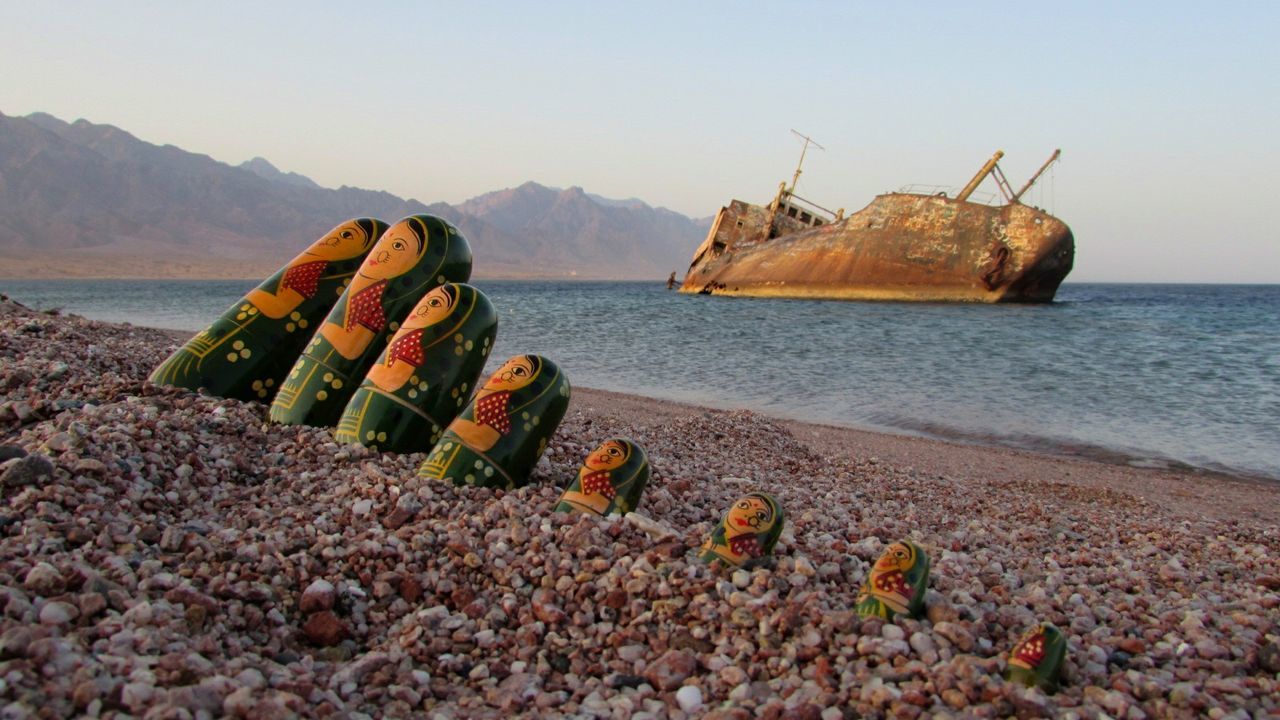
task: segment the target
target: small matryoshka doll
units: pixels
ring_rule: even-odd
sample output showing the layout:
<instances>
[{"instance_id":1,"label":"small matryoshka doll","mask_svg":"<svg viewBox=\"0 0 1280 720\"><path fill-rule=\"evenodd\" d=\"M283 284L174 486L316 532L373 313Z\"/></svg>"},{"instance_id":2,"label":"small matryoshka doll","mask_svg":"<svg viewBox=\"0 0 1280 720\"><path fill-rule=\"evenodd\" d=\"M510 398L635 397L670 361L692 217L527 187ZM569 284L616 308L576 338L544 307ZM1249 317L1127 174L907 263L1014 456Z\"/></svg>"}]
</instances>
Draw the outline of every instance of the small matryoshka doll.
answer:
<instances>
[{"instance_id":1,"label":"small matryoshka doll","mask_svg":"<svg viewBox=\"0 0 1280 720\"><path fill-rule=\"evenodd\" d=\"M650 475L650 469L645 450L632 441L624 438L612 438L604 442L588 454L575 480L563 493L555 509L559 511L580 511L604 516L614 513L621 515L636 509Z\"/></svg>"},{"instance_id":2,"label":"small matryoshka doll","mask_svg":"<svg viewBox=\"0 0 1280 720\"><path fill-rule=\"evenodd\" d=\"M927 553L913 542L904 540L891 544L873 566L868 576L863 582L856 600L857 611L862 617L875 616L890 620L895 614L905 614L911 617L919 617L924 609L924 599L927 588L930 562Z\"/></svg>"},{"instance_id":3,"label":"small matryoshka doll","mask_svg":"<svg viewBox=\"0 0 1280 720\"><path fill-rule=\"evenodd\" d=\"M1052 693L1058 689L1058 681L1066 650L1066 639L1058 628L1048 623L1042 623L1032 628L1021 637L1010 652L1005 675L1007 679L1018 682L1028 687L1037 686L1046 692Z\"/></svg>"},{"instance_id":4,"label":"small matryoshka doll","mask_svg":"<svg viewBox=\"0 0 1280 720\"><path fill-rule=\"evenodd\" d=\"M700 558L709 562L718 561L736 567L771 554L782 532L784 524L783 512L775 499L766 493L754 492L735 501L700 550Z\"/></svg>"},{"instance_id":5,"label":"small matryoshka doll","mask_svg":"<svg viewBox=\"0 0 1280 720\"><path fill-rule=\"evenodd\" d=\"M465 282L470 274L472 257L468 242L452 225L432 215L414 215L399 221L383 234L290 371L270 408L270 420L280 423L331 426L337 423L350 398L409 309L431 289L447 282Z\"/></svg>"},{"instance_id":6,"label":"small matryoshka doll","mask_svg":"<svg viewBox=\"0 0 1280 720\"><path fill-rule=\"evenodd\" d=\"M339 224L227 310L206 329L196 334L154 370L148 379L153 383L191 389L201 389L216 396L250 400L270 400L312 335L315 327L325 316L387 225L378 219L356 218Z\"/></svg>"},{"instance_id":7,"label":"small matryoshka doll","mask_svg":"<svg viewBox=\"0 0 1280 720\"><path fill-rule=\"evenodd\" d=\"M548 442L566 412L570 397L570 386L567 378L554 362L539 355L518 355L510 359L489 378L462 413L447 428L417 472L420 477L451 480L456 483L508 488L524 486L533 468L545 450Z\"/></svg>"},{"instance_id":8,"label":"small matryoshka doll","mask_svg":"<svg viewBox=\"0 0 1280 720\"><path fill-rule=\"evenodd\" d=\"M498 319L492 304L483 293L468 284L448 283L430 291L414 307L349 402L336 428L335 439L343 443L355 442L397 452L427 451L460 410L457 398L466 398L481 375L495 338Z\"/></svg>"}]
</instances>

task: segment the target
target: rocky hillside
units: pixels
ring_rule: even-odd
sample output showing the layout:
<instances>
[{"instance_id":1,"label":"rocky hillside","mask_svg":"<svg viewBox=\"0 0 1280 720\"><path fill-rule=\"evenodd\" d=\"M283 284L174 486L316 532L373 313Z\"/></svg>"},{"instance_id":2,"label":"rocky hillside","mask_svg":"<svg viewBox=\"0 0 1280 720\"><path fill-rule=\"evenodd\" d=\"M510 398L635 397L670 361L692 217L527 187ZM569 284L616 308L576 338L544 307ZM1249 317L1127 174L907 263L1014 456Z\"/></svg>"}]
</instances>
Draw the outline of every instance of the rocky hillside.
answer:
<instances>
[{"instance_id":1,"label":"rocky hillside","mask_svg":"<svg viewBox=\"0 0 1280 720\"><path fill-rule=\"evenodd\" d=\"M692 251L705 234L708 224L636 200L612 201L587 194L580 188L559 190L532 183L480 196L456 206L424 203L378 191L350 187L324 188L300 174L282 171L260 156L237 167L175 147L149 144L116 127L80 120L70 123L39 113L24 117L0 117L0 277L252 277L269 272L334 224L350 216L371 215L390 221L418 212L436 213L456 223L473 244L476 277L564 277L626 279L657 278L686 267Z\"/></svg>"}]
</instances>

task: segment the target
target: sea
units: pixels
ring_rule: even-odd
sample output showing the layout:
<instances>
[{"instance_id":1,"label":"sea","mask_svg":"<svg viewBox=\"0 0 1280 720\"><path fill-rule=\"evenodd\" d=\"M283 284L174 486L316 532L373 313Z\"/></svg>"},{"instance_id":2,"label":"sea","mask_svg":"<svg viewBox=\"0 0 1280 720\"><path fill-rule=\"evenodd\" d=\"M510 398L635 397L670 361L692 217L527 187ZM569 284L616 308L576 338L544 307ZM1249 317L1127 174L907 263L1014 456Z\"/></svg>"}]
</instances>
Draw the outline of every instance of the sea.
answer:
<instances>
[{"instance_id":1,"label":"sea","mask_svg":"<svg viewBox=\"0 0 1280 720\"><path fill-rule=\"evenodd\" d=\"M1038 305L970 305L729 298L678 294L659 282L476 281L500 312L494 363L518 353L539 353L557 361L575 385L826 424L1079 456L1142 467L1192 469L1280 481L1280 285L1063 284L1054 303ZM0 281L0 292L32 308L61 310L94 319L192 331L200 330L255 285L255 281L98 280Z\"/></svg>"}]
</instances>

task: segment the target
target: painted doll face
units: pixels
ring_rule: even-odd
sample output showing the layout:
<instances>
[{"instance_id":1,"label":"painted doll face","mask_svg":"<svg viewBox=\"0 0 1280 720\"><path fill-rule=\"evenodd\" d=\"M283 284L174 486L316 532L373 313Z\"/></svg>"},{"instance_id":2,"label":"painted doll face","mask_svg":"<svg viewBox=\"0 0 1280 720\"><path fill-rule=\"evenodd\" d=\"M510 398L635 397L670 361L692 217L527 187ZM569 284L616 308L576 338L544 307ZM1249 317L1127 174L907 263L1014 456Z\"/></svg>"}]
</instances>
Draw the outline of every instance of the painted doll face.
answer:
<instances>
[{"instance_id":1,"label":"painted doll face","mask_svg":"<svg viewBox=\"0 0 1280 720\"><path fill-rule=\"evenodd\" d=\"M450 315L455 302L455 295L447 291L444 286L433 288L416 306L404 322L403 328L414 329L427 327L440 322Z\"/></svg>"},{"instance_id":2,"label":"painted doll face","mask_svg":"<svg viewBox=\"0 0 1280 720\"><path fill-rule=\"evenodd\" d=\"M365 252L373 240L362 226L353 221L347 221L337 226L315 243L308 249L307 254L331 261L337 261L359 256Z\"/></svg>"},{"instance_id":3,"label":"painted doll face","mask_svg":"<svg viewBox=\"0 0 1280 720\"><path fill-rule=\"evenodd\" d=\"M881 556L875 564L874 569L878 571L887 572L895 570L906 572L915 562L914 550L902 543L893 543Z\"/></svg>"},{"instance_id":4,"label":"painted doll face","mask_svg":"<svg viewBox=\"0 0 1280 720\"><path fill-rule=\"evenodd\" d=\"M524 387L531 383L536 376L534 364L529 356L520 355L510 359L491 376L484 386L485 390L496 392L503 391L514 391Z\"/></svg>"},{"instance_id":5,"label":"painted doll face","mask_svg":"<svg viewBox=\"0 0 1280 720\"><path fill-rule=\"evenodd\" d=\"M630 449L622 442L615 440L608 440L588 455L584 463L587 468L593 471L610 470L616 469L626 462L630 454Z\"/></svg>"},{"instance_id":6,"label":"painted doll face","mask_svg":"<svg viewBox=\"0 0 1280 720\"><path fill-rule=\"evenodd\" d=\"M421 259L426 247L425 241L414 232L408 222L400 222L390 228L379 241L359 269L359 274L366 278L377 280L394 278L409 271Z\"/></svg>"},{"instance_id":7,"label":"painted doll face","mask_svg":"<svg viewBox=\"0 0 1280 720\"><path fill-rule=\"evenodd\" d=\"M747 496L735 502L728 512L725 519L725 531L727 537L746 533L764 533L771 529L774 522L773 512L767 503L761 498L753 496Z\"/></svg>"}]
</instances>

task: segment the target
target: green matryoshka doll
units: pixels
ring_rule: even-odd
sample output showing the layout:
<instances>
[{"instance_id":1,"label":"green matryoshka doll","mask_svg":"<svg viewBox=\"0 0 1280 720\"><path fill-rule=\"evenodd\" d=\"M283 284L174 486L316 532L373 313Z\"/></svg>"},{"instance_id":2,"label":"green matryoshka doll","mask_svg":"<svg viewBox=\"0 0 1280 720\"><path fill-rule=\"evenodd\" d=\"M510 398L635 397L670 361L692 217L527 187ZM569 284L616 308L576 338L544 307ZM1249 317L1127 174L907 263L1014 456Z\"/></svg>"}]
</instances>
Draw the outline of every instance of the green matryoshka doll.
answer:
<instances>
[{"instance_id":1,"label":"green matryoshka doll","mask_svg":"<svg viewBox=\"0 0 1280 720\"><path fill-rule=\"evenodd\" d=\"M855 602L857 611L863 617L877 616L889 620L897 614L904 614L914 618L921 616L924 610L924 599L927 588L930 563L927 553L913 542L905 540L891 544L875 563L861 587Z\"/></svg>"},{"instance_id":2,"label":"green matryoshka doll","mask_svg":"<svg viewBox=\"0 0 1280 720\"><path fill-rule=\"evenodd\" d=\"M450 480L459 485L468 484L509 489L526 485L530 474L567 410L570 398L570 385L567 378L554 362L539 355L518 355L510 359L489 378L462 413L447 428L417 472L418 477Z\"/></svg>"},{"instance_id":3,"label":"green matryoshka doll","mask_svg":"<svg viewBox=\"0 0 1280 720\"><path fill-rule=\"evenodd\" d=\"M752 492L734 502L699 551L699 557L706 562L720 562L732 567L738 567L761 559L771 554L783 530L785 518L782 509L772 496L761 492Z\"/></svg>"},{"instance_id":4,"label":"green matryoshka doll","mask_svg":"<svg viewBox=\"0 0 1280 720\"><path fill-rule=\"evenodd\" d=\"M481 374L496 337L498 318L493 305L483 293L469 284L447 283L428 292L409 313L383 353L349 401L336 429L335 439L345 443L356 442L386 450L408 452L429 450L460 410L457 398L467 398Z\"/></svg>"},{"instance_id":5,"label":"green matryoshka doll","mask_svg":"<svg viewBox=\"0 0 1280 720\"><path fill-rule=\"evenodd\" d=\"M332 426L337 423L350 398L402 318L430 290L447 282L466 282L471 272L472 254L466 239L448 222L430 215L415 215L400 220L382 235L284 380L270 409L270 419L276 423Z\"/></svg>"},{"instance_id":6,"label":"green matryoshka doll","mask_svg":"<svg viewBox=\"0 0 1280 720\"><path fill-rule=\"evenodd\" d=\"M1066 651L1066 638L1058 628L1048 623L1042 623L1032 628L1021 637L1010 652L1005 675L1008 680L1020 683L1028 687L1036 686L1049 693L1056 692L1059 685L1059 678Z\"/></svg>"},{"instance_id":7,"label":"green matryoshka doll","mask_svg":"<svg viewBox=\"0 0 1280 720\"><path fill-rule=\"evenodd\" d=\"M588 454L575 480L564 492L555 508L558 511L577 511L606 516L612 513L621 515L636 509L650 476L650 468L645 451L637 443L625 438L610 438Z\"/></svg>"},{"instance_id":8,"label":"green matryoshka doll","mask_svg":"<svg viewBox=\"0 0 1280 720\"><path fill-rule=\"evenodd\" d=\"M354 275L372 246L388 225L373 218L357 218L340 223L228 309L208 327L195 335L153 371L148 379L155 384L204 390L212 395L247 400L268 400L273 396L319 324Z\"/></svg>"}]
</instances>

